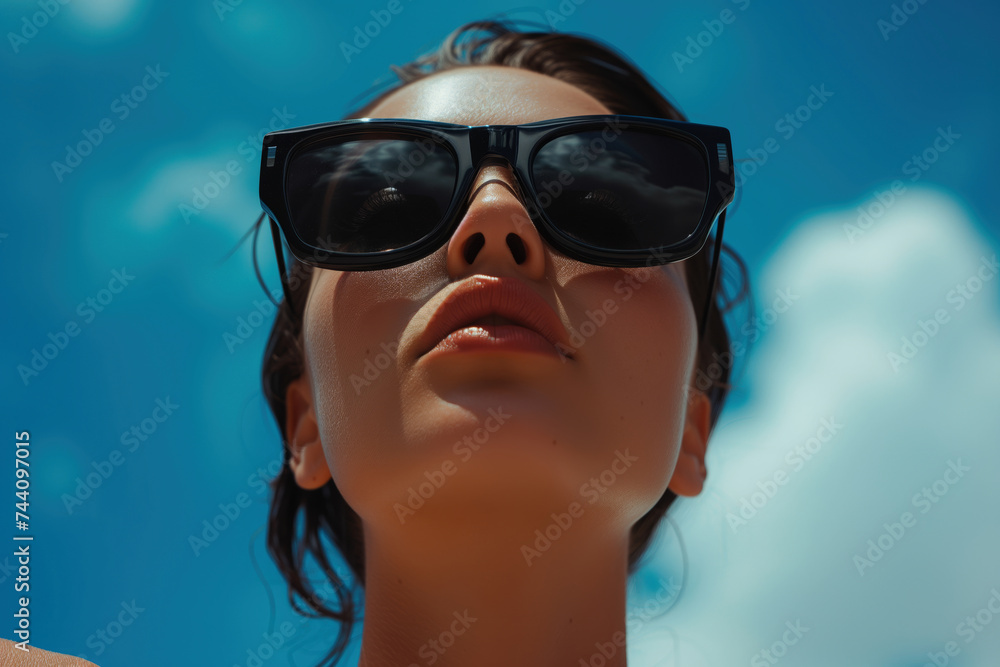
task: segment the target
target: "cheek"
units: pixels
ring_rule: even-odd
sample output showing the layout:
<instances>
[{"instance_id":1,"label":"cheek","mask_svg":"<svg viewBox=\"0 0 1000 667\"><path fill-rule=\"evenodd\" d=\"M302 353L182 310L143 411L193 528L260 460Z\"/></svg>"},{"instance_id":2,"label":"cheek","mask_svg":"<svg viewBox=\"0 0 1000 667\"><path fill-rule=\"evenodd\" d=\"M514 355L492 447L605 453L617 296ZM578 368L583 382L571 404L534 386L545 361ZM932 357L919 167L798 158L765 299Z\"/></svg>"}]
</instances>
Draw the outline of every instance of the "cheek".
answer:
<instances>
[{"instance_id":1,"label":"cheek","mask_svg":"<svg viewBox=\"0 0 1000 667\"><path fill-rule=\"evenodd\" d=\"M636 459L619 491L628 497L609 494L608 500L630 509L629 521L638 518L662 495L676 464L685 415L686 389L696 354L696 323L687 288L680 272L674 266L643 269L603 269L588 275L587 284L579 293L589 295L570 315L580 365L587 377L581 386L583 404L592 416L589 426L601 457L591 462L599 470L609 465L617 452L627 450Z\"/></svg>"},{"instance_id":2,"label":"cheek","mask_svg":"<svg viewBox=\"0 0 1000 667\"><path fill-rule=\"evenodd\" d=\"M397 360L398 336L410 314L397 291L399 283L382 275L389 272L325 273L316 280L309 297L304 322L305 346L320 436L334 481L347 501L356 509L365 503L364 494L379 486L368 483L373 470L383 469L384 456L379 444L399 441L401 411Z\"/></svg>"}]
</instances>

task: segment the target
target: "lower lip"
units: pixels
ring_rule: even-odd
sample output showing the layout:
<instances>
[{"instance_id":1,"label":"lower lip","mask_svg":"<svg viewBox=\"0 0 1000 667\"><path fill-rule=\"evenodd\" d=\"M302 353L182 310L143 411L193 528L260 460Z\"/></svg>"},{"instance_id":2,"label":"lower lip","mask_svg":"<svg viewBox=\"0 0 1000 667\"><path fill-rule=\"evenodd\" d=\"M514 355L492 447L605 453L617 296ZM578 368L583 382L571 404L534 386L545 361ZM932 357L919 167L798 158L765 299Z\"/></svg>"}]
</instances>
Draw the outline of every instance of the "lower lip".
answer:
<instances>
[{"instance_id":1,"label":"lower lip","mask_svg":"<svg viewBox=\"0 0 1000 667\"><path fill-rule=\"evenodd\" d=\"M500 325L485 324L469 326L452 332L423 356L460 352L525 352L560 357L558 350L550 341L538 333L525 327L514 325Z\"/></svg>"}]
</instances>

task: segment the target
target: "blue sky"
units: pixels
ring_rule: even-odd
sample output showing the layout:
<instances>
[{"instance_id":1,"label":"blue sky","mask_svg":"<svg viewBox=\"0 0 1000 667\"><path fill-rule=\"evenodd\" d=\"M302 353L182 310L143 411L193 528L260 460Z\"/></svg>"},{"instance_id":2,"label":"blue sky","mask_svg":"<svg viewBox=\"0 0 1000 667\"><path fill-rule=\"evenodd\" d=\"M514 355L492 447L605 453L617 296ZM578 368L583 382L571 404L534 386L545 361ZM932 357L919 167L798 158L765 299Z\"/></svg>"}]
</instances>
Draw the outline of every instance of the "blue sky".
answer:
<instances>
[{"instance_id":1,"label":"blue sky","mask_svg":"<svg viewBox=\"0 0 1000 667\"><path fill-rule=\"evenodd\" d=\"M244 664L270 623L294 619L261 541L267 501L260 482L278 456L277 433L258 389L259 363L270 319L234 348L222 337L262 306L248 245L225 259L259 212L256 169L261 131L338 119L364 90L465 22L503 13L598 37L622 49L695 121L729 127L744 179L739 207L727 220L726 239L749 263L759 316L791 290L792 306L763 322L709 452L710 481L703 496L679 505L654 557L633 583L634 610L672 576L687 583L669 614L640 623L630 641L635 664L727 665L750 661L781 640L789 622L811 628L787 652L786 664L917 666L955 640L962 665L983 665L1000 652L1000 618L969 636L963 618L984 608L1000 581L996 477L1000 422L996 416L1000 356L997 275L986 277L1000 241L996 198L998 8L989 2L766 3L756 0L668 3L547 2L536 4L402 0L402 11L364 48L346 57L341 45L388 3L75 1L66 4L8 1L0 11L7 139L2 171L7 208L0 229L0 268L7 321L2 331L4 427L31 431L34 644L89 657L102 665ZM195 556L187 538L243 493L251 502L218 538ZM81 505L68 508L62 498L119 449L123 459ZM870 569L856 562L906 511L915 522ZM136 621L110 644L94 636L135 600ZM17 369L52 340L66 343L36 376ZM228 166L232 176L197 215L184 213L211 185ZM15 609L11 574L0 566L3 609ZM329 626L311 622L299 635L320 646ZM270 289L279 287L264 238L260 255ZM795 449L822 435L828 440L807 459ZM66 151L83 140L96 145L78 160ZM155 649L169 642L190 658ZM927 486L938 500L913 501ZM122 439L135 426L145 439Z\"/></svg>"}]
</instances>

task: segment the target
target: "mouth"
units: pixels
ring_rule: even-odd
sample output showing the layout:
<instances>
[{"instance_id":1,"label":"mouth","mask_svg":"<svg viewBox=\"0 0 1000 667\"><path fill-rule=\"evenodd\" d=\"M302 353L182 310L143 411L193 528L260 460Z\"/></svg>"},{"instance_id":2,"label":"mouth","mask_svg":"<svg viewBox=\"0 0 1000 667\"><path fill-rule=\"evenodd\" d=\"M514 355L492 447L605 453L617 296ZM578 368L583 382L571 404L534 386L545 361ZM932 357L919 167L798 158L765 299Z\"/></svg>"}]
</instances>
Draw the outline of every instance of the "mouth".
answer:
<instances>
[{"instance_id":1,"label":"mouth","mask_svg":"<svg viewBox=\"0 0 1000 667\"><path fill-rule=\"evenodd\" d=\"M518 322L499 315L482 317L468 324L460 326L445 336L422 356L435 357L442 354L455 353L529 353L563 357L564 361L570 358L565 348L559 347L540 333Z\"/></svg>"},{"instance_id":2,"label":"mouth","mask_svg":"<svg viewBox=\"0 0 1000 667\"><path fill-rule=\"evenodd\" d=\"M543 298L518 279L478 275L458 285L443 301L432 316L421 338L420 357L455 352L530 352L570 359L566 330L556 313Z\"/></svg>"},{"instance_id":3,"label":"mouth","mask_svg":"<svg viewBox=\"0 0 1000 667\"><path fill-rule=\"evenodd\" d=\"M528 328L524 323L513 320L497 313L493 313L476 319L460 328L475 326L483 327L487 326L510 325Z\"/></svg>"}]
</instances>

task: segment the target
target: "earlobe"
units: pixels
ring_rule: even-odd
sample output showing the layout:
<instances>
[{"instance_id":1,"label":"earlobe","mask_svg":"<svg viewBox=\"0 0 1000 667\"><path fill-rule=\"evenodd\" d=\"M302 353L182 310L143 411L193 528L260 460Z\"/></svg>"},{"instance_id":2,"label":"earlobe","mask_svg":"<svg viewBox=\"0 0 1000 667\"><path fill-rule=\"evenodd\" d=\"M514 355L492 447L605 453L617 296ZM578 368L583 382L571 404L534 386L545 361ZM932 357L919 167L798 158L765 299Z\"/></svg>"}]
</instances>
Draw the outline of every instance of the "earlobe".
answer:
<instances>
[{"instance_id":1,"label":"earlobe","mask_svg":"<svg viewBox=\"0 0 1000 667\"><path fill-rule=\"evenodd\" d=\"M286 393L286 413L285 436L290 452L288 464L294 475L297 485L307 490L319 488L332 478L320 440L310 386L304 375L289 383Z\"/></svg>"},{"instance_id":2,"label":"earlobe","mask_svg":"<svg viewBox=\"0 0 1000 667\"><path fill-rule=\"evenodd\" d=\"M711 403L707 396L699 390L691 387L688 401L680 451L673 475L668 488L678 495L691 497L699 494L702 490L707 474L705 459L711 421Z\"/></svg>"}]
</instances>

